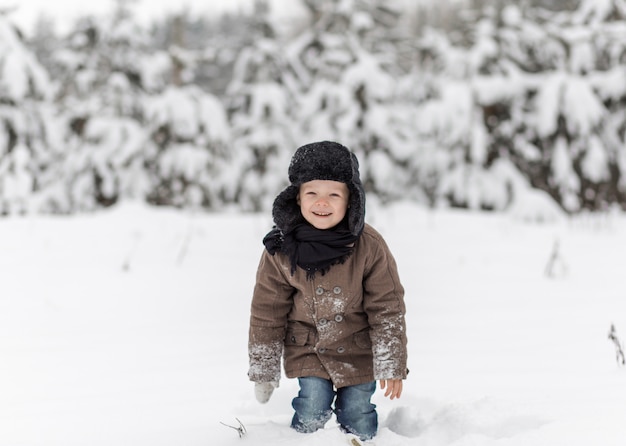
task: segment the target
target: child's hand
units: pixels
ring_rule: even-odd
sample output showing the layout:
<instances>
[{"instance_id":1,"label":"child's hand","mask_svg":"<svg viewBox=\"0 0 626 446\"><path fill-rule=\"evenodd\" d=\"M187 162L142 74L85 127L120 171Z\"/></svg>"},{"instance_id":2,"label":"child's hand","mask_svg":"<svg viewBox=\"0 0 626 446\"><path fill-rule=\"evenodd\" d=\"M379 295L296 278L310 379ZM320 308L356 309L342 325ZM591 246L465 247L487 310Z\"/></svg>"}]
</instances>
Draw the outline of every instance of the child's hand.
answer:
<instances>
[{"instance_id":1,"label":"child's hand","mask_svg":"<svg viewBox=\"0 0 626 446\"><path fill-rule=\"evenodd\" d=\"M279 387L279 383L275 381L270 382L265 382L261 383L257 382L255 384L255 396L258 401L263 404L267 403L272 395L274 389Z\"/></svg>"},{"instance_id":2,"label":"child's hand","mask_svg":"<svg viewBox=\"0 0 626 446\"><path fill-rule=\"evenodd\" d=\"M403 386L403 380L380 380L380 385L381 389L386 389L384 396L388 397L392 400L395 398L400 398L402 392Z\"/></svg>"}]
</instances>

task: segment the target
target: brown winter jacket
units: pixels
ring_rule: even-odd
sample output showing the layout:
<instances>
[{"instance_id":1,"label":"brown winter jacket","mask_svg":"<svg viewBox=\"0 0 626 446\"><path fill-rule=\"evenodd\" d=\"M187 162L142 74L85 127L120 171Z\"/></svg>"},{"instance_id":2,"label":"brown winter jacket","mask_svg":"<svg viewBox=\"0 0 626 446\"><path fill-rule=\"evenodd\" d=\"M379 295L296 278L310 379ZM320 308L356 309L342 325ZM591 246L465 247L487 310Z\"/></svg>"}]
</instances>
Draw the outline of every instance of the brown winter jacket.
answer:
<instances>
[{"instance_id":1,"label":"brown winter jacket","mask_svg":"<svg viewBox=\"0 0 626 446\"><path fill-rule=\"evenodd\" d=\"M342 264L333 265L326 275L317 274L313 280L307 280L305 271L299 267L291 276L289 259L283 254L278 253L273 256L264 250L260 263L252 301L249 337L250 380L257 382L279 381L280 375L280 362L283 355L286 376L290 378L312 376L330 379L337 388L383 379L405 379L407 372L404 290L399 280L395 261L381 235L367 224L362 234L356 243L352 255Z\"/></svg>"}]
</instances>

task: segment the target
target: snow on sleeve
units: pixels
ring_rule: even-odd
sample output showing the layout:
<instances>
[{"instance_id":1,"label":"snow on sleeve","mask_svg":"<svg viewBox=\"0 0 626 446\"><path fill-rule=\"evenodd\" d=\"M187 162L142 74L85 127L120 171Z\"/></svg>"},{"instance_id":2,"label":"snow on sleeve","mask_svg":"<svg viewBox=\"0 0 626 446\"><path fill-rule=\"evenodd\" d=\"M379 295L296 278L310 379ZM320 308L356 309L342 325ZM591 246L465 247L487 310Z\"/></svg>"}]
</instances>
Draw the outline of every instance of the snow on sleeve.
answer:
<instances>
[{"instance_id":1,"label":"snow on sleeve","mask_svg":"<svg viewBox=\"0 0 626 446\"><path fill-rule=\"evenodd\" d=\"M283 341L257 342L253 340L250 344L248 349L249 357L249 365L248 376L251 381L258 382L263 382L280 381L281 375L281 361L283 349Z\"/></svg>"},{"instance_id":2,"label":"snow on sleeve","mask_svg":"<svg viewBox=\"0 0 626 446\"><path fill-rule=\"evenodd\" d=\"M370 334L372 339L373 371L375 380L388 379L402 379L406 378L406 348L404 336L405 328L404 315L398 315L395 317L387 318L377 330L372 330Z\"/></svg>"}]
</instances>

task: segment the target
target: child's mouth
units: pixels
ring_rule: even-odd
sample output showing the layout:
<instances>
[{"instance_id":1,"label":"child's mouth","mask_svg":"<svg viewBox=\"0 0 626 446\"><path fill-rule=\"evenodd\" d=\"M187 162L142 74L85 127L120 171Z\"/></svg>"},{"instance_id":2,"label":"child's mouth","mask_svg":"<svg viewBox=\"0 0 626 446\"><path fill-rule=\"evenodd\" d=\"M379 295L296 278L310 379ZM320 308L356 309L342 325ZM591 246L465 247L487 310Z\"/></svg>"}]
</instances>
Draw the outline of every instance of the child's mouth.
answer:
<instances>
[{"instance_id":1,"label":"child's mouth","mask_svg":"<svg viewBox=\"0 0 626 446\"><path fill-rule=\"evenodd\" d=\"M331 215L331 213L317 212L313 212L314 215L321 217L327 217Z\"/></svg>"}]
</instances>

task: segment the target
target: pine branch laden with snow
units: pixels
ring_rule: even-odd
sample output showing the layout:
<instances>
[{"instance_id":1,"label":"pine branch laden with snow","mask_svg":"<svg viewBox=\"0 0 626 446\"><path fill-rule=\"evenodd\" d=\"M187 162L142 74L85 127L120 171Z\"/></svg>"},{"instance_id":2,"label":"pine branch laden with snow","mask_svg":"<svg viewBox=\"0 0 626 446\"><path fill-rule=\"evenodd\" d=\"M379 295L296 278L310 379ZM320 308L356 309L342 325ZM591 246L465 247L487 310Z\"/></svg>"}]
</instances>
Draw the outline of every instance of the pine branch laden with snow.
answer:
<instances>
[{"instance_id":1,"label":"pine branch laden with snow","mask_svg":"<svg viewBox=\"0 0 626 446\"><path fill-rule=\"evenodd\" d=\"M0 15L0 98L3 103L21 103L29 98L50 99L53 91L51 81L46 70L36 59L33 53L29 50L16 30L3 15Z\"/></svg>"}]
</instances>

